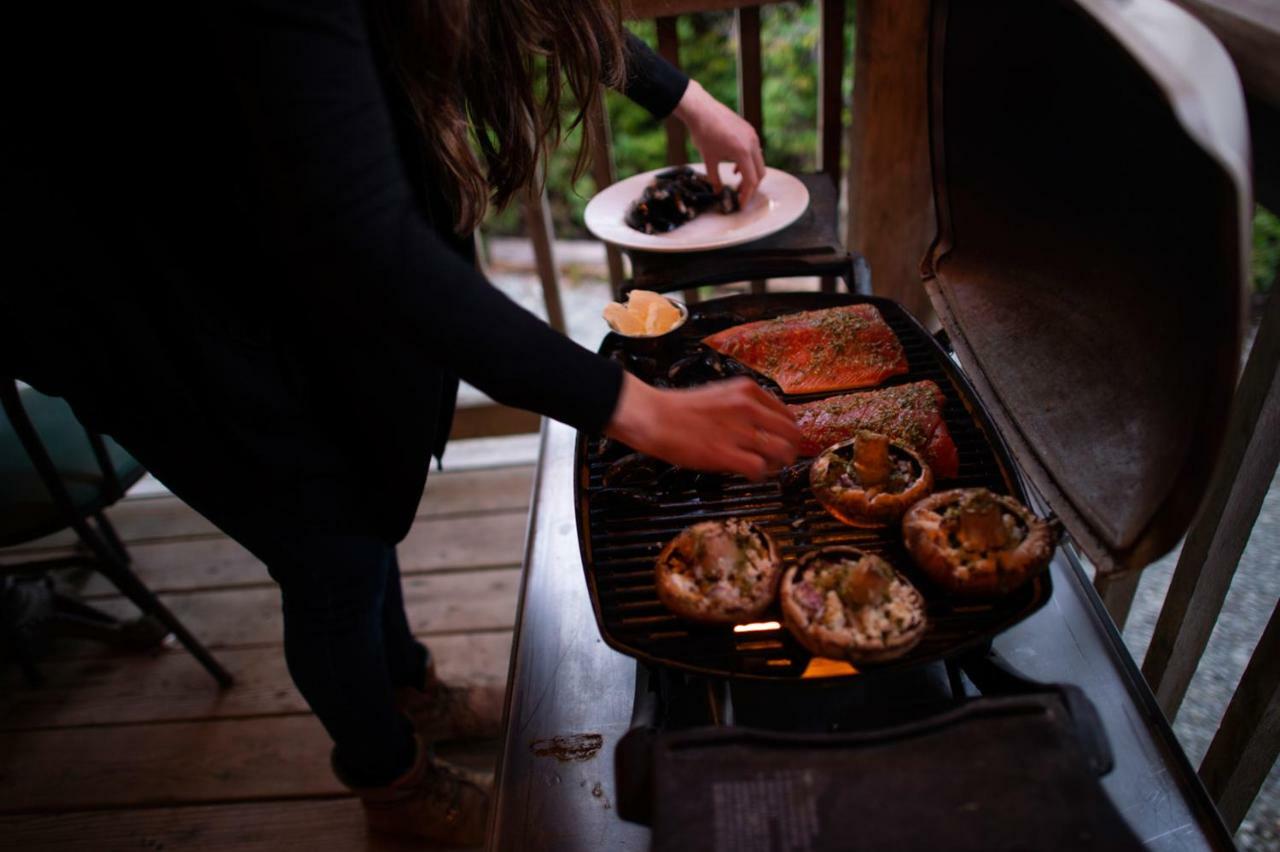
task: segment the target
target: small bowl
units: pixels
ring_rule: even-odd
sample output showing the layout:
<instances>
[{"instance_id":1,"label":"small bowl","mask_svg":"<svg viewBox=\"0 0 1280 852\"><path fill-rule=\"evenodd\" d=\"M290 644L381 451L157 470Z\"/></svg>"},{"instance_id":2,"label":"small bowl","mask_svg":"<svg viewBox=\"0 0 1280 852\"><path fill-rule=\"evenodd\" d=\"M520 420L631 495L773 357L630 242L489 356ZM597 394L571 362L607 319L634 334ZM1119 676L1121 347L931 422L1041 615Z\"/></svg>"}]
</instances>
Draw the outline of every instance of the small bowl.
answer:
<instances>
[{"instance_id":1,"label":"small bowl","mask_svg":"<svg viewBox=\"0 0 1280 852\"><path fill-rule=\"evenodd\" d=\"M680 329L687 322L689 315L688 308L682 301L665 296L662 296L679 311L680 317L671 328L661 333L649 334L626 334L617 330L612 323L606 320L611 332L623 338L630 340L652 340L664 337Z\"/></svg>"}]
</instances>

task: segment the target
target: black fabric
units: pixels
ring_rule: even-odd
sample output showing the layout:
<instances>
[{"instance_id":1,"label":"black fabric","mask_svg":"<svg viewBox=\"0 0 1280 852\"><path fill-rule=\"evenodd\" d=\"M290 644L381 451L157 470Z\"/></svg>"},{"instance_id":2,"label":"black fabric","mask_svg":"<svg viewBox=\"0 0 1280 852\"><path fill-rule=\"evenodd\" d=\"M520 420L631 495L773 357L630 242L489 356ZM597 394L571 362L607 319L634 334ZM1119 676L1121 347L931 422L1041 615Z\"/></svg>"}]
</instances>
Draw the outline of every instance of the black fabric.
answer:
<instances>
[{"instance_id":1,"label":"black fabric","mask_svg":"<svg viewBox=\"0 0 1280 852\"><path fill-rule=\"evenodd\" d=\"M623 93L657 118L665 118L674 110L685 92L690 79L678 69L658 56L641 40L629 31L626 35L627 47L627 72Z\"/></svg>"},{"instance_id":2,"label":"black fabric","mask_svg":"<svg viewBox=\"0 0 1280 852\"><path fill-rule=\"evenodd\" d=\"M24 4L6 21L4 169L12 267L0 295L0 368L70 401L83 421L117 438L174 490L213 511L255 483L257 511L303 513L315 527L399 540L411 522L432 453L444 446L459 375L499 400L594 432L609 420L622 372L553 331L487 284L472 266L470 240L454 236L446 202L423 168L421 137L380 68L357 0L306 3L262 2L93 5ZM652 86L632 77L636 96L661 107L675 94L668 74ZM637 67L662 67L643 50Z\"/></svg>"},{"instance_id":3,"label":"black fabric","mask_svg":"<svg viewBox=\"0 0 1280 852\"><path fill-rule=\"evenodd\" d=\"M843 852L847 850L951 850L961 852L1112 850L1129 852L1143 849L1098 782L1075 738L1065 709L1055 696L1039 695L1016 698L981 699L944 716L872 733L829 735L786 735L726 727L659 736L653 760L653 852L688 849L691 837L707 852L750 849L762 852Z\"/></svg>"}]
</instances>

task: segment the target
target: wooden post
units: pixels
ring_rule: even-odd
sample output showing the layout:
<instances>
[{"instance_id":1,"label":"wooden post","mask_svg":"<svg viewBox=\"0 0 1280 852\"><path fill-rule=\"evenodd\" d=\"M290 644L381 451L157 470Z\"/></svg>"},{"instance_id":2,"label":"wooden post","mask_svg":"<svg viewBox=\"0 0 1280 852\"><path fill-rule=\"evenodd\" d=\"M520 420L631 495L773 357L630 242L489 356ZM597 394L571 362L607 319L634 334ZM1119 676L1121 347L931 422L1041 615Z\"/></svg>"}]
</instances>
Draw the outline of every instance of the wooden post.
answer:
<instances>
[{"instance_id":1,"label":"wooden post","mask_svg":"<svg viewBox=\"0 0 1280 852\"><path fill-rule=\"evenodd\" d=\"M664 16L656 19L658 43L658 53L675 67L680 68L679 53L679 41L676 16ZM687 163L686 130L682 122L674 117L669 117L664 121L667 143L667 159L670 164L679 165Z\"/></svg>"},{"instance_id":2,"label":"wooden post","mask_svg":"<svg viewBox=\"0 0 1280 852\"><path fill-rule=\"evenodd\" d=\"M758 6L746 6L735 10L735 21L738 42L737 61L737 84L739 112L755 129L763 146L764 138L762 97L762 69L760 19L760 10ZM767 288L767 280L753 279L750 283L751 293L764 293Z\"/></svg>"},{"instance_id":3,"label":"wooden post","mask_svg":"<svg viewBox=\"0 0 1280 852\"><path fill-rule=\"evenodd\" d=\"M818 153L818 168L831 179L838 195L842 177L843 105L842 83L845 66L844 32L845 16L845 0L820 0L821 16L819 68ZM828 276L821 279L821 291L836 292L836 278Z\"/></svg>"},{"instance_id":4,"label":"wooden post","mask_svg":"<svg viewBox=\"0 0 1280 852\"><path fill-rule=\"evenodd\" d=\"M1220 613L1221 607L1280 458L1280 336L1280 299L1272 293L1232 404L1224 446L1203 504L1185 540L1142 670L1168 719L1174 719Z\"/></svg>"},{"instance_id":5,"label":"wooden post","mask_svg":"<svg viewBox=\"0 0 1280 852\"><path fill-rule=\"evenodd\" d=\"M1138 570L1118 575L1096 575L1094 585L1117 629L1123 630L1137 590L1141 574Z\"/></svg>"},{"instance_id":6,"label":"wooden post","mask_svg":"<svg viewBox=\"0 0 1280 852\"><path fill-rule=\"evenodd\" d=\"M1200 777L1217 806L1228 829L1235 833L1280 753L1280 604L1278 604L1254 652L1199 770Z\"/></svg>"},{"instance_id":7,"label":"wooden post","mask_svg":"<svg viewBox=\"0 0 1280 852\"><path fill-rule=\"evenodd\" d=\"M897 300L921 321L928 322L933 312L921 282L919 266L936 232L929 149L927 83L930 0L858 0L856 11L856 36L848 207L849 219L846 246L865 255L871 268L875 293Z\"/></svg>"},{"instance_id":8,"label":"wooden post","mask_svg":"<svg viewBox=\"0 0 1280 852\"><path fill-rule=\"evenodd\" d=\"M551 327L562 333L567 331L560 297L558 275L553 249L554 237L552 218L544 186L537 193L529 192L522 201L524 216L533 245L549 323Z\"/></svg>"},{"instance_id":9,"label":"wooden post","mask_svg":"<svg viewBox=\"0 0 1280 852\"><path fill-rule=\"evenodd\" d=\"M612 140L605 91L601 86L599 108L587 117L585 132L591 136L594 154L591 165L592 174L596 184L597 194L616 181L616 172L612 154ZM621 252L618 247L610 243L605 243L608 271L612 291L615 299L620 299L625 276Z\"/></svg>"}]
</instances>

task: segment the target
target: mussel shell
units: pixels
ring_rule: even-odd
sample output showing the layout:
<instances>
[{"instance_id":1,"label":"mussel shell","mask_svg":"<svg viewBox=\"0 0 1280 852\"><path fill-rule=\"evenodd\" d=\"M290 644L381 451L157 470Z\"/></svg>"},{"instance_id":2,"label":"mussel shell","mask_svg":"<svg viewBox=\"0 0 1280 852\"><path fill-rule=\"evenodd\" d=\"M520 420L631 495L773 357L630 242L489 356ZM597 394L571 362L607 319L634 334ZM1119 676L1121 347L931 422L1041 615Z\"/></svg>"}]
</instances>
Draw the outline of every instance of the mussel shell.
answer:
<instances>
[{"instance_id":1,"label":"mussel shell","mask_svg":"<svg viewBox=\"0 0 1280 852\"><path fill-rule=\"evenodd\" d=\"M806 459L785 468L779 473L779 480L781 488L784 493L796 493L808 490L810 481L810 469L813 459Z\"/></svg>"},{"instance_id":2,"label":"mussel shell","mask_svg":"<svg viewBox=\"0 0 1280 852\"><path fill-rule=\"evenodd\" d=\"M646 454L637 452L623 457L612 463L603 475L602 484L607 488L654 484L660 475L670 467L667 463Z\"/></svg>"}]
</instances>

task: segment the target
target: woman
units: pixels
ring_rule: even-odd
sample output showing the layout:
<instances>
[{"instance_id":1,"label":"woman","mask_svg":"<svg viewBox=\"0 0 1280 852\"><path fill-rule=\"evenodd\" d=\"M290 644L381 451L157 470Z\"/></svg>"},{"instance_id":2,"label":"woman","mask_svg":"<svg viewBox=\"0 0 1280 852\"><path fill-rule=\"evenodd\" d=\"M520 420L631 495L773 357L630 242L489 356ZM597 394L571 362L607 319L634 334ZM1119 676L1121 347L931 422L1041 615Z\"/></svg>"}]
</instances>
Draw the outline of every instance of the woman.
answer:
<instances>
[{"instance_id":1,"label":"woman","mask_svg":"<svg viewBox=\"0 0 1280 852\"><path fill-rule=\"evenodd\" d=\"M676 464L756 475L793 458L798 434L782 406L748 380L682 392L653 389L552 331L487 284L472 266L470 235L491 198L502 204L529 184L557 132L561 78L589 109L602 81L619 85L658 116L675 109L708 160L734 160L749 194L762 171L758 143L747 125L637 43L625 41L612 4L582 0L420 0L414 3L258 2L96 5L70 13L56 4L27 4L7 30L22 37L11 51L6 97L14 129L5 140L19 273L0 299L0 311L24 322L0 343L0 368L70 401L85 423L114 436L168 487L262 559L282 590L286 656L293 679L334 740L334 771L363 797L373 827L448 843L473 844L482 838L487 792L431 757L431 740L491 731L499 708L441 684L406 623L394 547L411 525L431 457L444 451L459 375L504 402L620 439ZM549 96L535 97L534 53Z\"/></svg>"}]
</instances>

